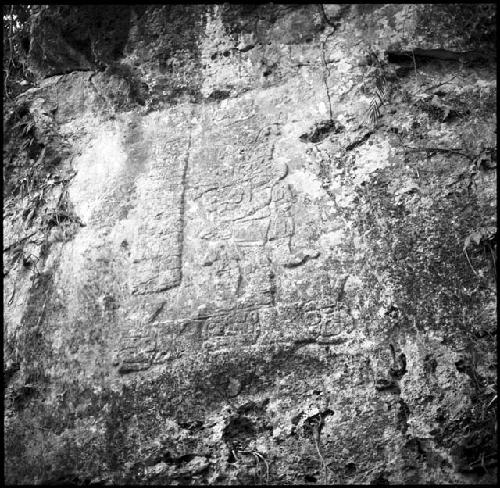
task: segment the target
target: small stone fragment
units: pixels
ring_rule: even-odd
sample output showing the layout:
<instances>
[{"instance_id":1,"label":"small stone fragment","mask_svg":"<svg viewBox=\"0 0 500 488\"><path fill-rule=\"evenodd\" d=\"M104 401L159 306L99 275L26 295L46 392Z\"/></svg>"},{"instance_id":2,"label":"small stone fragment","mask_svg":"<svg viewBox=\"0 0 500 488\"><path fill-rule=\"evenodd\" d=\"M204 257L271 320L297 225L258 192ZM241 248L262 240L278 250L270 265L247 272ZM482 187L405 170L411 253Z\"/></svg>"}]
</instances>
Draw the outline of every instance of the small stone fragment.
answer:
<instances>
[{"instance_id":1,"label":"small stone fragment","mask_svg":"<svg viewBox=\"0 0 500 488\"><path fill-rule=\"evenodd\" d=\"M145 468L145 474L148 476L156 476L164 473L169 470L168 469L168 464L164 462L161 462L153 466L149 466Z\"/></svg>"},{"instance_id":2,"label":"small stone fragment","mask_svg":"<svg viewBox=\"0 0 500 488\"><path fill-rule=\"evenodd\" d=\"M240 393L241 389L241 384L239 380L230 377L229 382L228 391L228 395L229 397L233 397L237 396Z\"/></svg>"},{"instance_id":3,"label":"small stone fragment","mask_svg":"<svg viewBox=\"0 0 500 488\"><path fill-rule=\"evenodd\" d=\"M191 475L195 475L200 473L209 467L209 463L206 458L207 457L201 456L196 456L184 467L182 468L181 473L183 473Z\"/></svg>"}]
</instances>

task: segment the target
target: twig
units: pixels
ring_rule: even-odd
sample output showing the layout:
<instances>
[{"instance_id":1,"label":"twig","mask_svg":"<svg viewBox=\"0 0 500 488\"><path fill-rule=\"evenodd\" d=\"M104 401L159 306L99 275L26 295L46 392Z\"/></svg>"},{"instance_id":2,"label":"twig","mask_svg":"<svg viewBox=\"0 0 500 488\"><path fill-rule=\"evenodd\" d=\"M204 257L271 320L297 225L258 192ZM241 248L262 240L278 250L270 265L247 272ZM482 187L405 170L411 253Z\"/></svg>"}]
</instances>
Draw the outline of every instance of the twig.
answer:
<instances>
[{"instance_id":1,"label":"twig","mask_svg":"<svg viewBox=\"0 0 500 488\"><path fill-rule=\"evenodd\" d=\"M361 482L364 482L369 474L378 469L380 469L381 466L379 465L377 465L372 468L368 470L363 473L361 473L362 479L361 477Z\"/></svg>"},{"instance_id":2,"label":"twig","mask_svg":"<svg viewBox=\"0 0 500 488\"><path fill-rule=\"evenodd\" d=\"M328 483L327 479L328 479L326 471L326 468L324 459L320 451L318 443L315 435L313 435L314 441L315 446L319 457L321 462L322 467L324 474L324 481L326 485Z\"/></svg>"},{"instance_id":3,"label":"twig","mask_svg":"<svg viewBox=\"0 0 500 488\"><path fill-rule=\"evenodd\" d=\"M430 91L440 87L451 82L455 77L456 79L456 75L453 75L450 79L446 81L432 86L424 90L425 92Z\"/></svg>"},{"instance_id":4,"label":"twig","mask_svg":"<svg viewBox=\"0 0 500 488\"><path fill-rule=\"evenodd\" d=\"M11 295L8 301L8 305L11 305L15 295L16 291L15 282L14 283L13 290Z\"/></svg>"},{"instance_id":5,"label":"twig","mask_svg":"<svg viewBox=\"0 0 500 488\"><path fill-rule=\"evenodd\" d=\"M13 54L13 45L12 41L13 35L13 13L14 5L10 5L10 10L9 33L8 35L9 47L9 59L7 63L7 68L5 71L6 75L4 79L4 92L7 99L11 98L8 92L8 84L7 82L10 75L10 68L14 65Z\"/></svg>"},{"instance_id":6,"label":"twig","mask_svg":"<svg viewBox=\"0 0 500 488\"><path fill-rule=\"evenodd\" d=\"M320 428L319 422L316 428L316 432L313 431L313 436L314 442L318 455L320 459L321 463L324 473L324 483L328 485L328 472L329 468L327 466L323 456L319 448Z\"/></svg>"},{"instance_id":7,"label":"twig","mask_svg":"<svg viewBox=\"0 0 500 488\"><path fill-rule=\"evenodd\" d=\"M36 327L37 330L40 325L44 315L47 304L49 294L49 290L48 290L45 296L44 302Z\"/></svg>"},{"instance_id":8,"label":"twig","mask_svg":"<svg viewBox=\"0 0 500 488\"><path fill-rule=\"evenodd\" d=\"M495 394L494 398L489 402L486 408L488 408L497 398L497 394Z\"/></svg>"},{"instance_id":9,"label":"twig","mask_svg":"<svg viewBox=\"0 0 500 488\"><path fill-rule=\"evenodd\" d=\"M415 78L418 83L417 69L415 56L414 51L414 49L412 49L412 55L414 68L415 74Z\"/></svg>"},{"instance_id":10,"label":"twig","mask_svg":"<svg viewBox=\"0 0 500 488\"><path fill-rule=\"evenodd\" d=\"M427 147L417 148L415 147L403 146L405 153L424 152L430 153L435 152L448 153L452 153L461 155L471 160L475 159L468 154L467 154L460 148L449 148Z\"/></svg>"},{"instance_id":11,"label":"twig","mask_svg":"<svg viewBox=\"0 0 500 488\"><path fill-rule=\"evenodd\" d=\"M269 483L269 467L267 462L263 456L259 453L255 451L252 453L263 461L266 468L266 483Z\"/></svg>"},{"instance_id":12,"label":"twig","mask_svg":"<svg viewBox=\"0 0 500 488\"><path fill-rule=\"evenodd\" d=\"M402 36L402 40L404 43L406 39L405 35L405 32L406 16L408 8L406 6L405 9L406 11L403 17L403 23Z\"/></svg>"},{"instance_id":13,"label":"twig","mask_svg":"<svg viewBox=\"0 0 500 488\"><path fill-rule=\"evenodd\" d=\"M224 127L228 127L240 122L246 121L254 117L255 117L256 114L255 114L250 115L250 116L238 119L231 122L223 126ZM181 137L178 138L174 140L180 140L183 138Z\"/></svg>"},{"instance_id":14,"label":"twig","mask_svg":"<svg viewBox=\"0 0 500 488\"><path fill-rule=\"evenodd\" d=\"M484 455L484 451L481 456L481 465L485 472L489 475L489 473L486 467L485 462Z\"/></svg>"},{"instance_id":15,"label":"twig","mask_svg":"<svg viewBox=\"0 0 500 488\"><path fill-rule=\"evenodd\" d=\"M236 451L241 454L250 454L257 458L262 460L266 468L266 482L269 483L269 466L267 462L263 456L258 452L253 450L249 451L241 450ZM233 456L238 459L238 457L234 451L235 450L232 450Z\"/></svg>"},{"instance_id":16,"label":"twig","mask_svg":"<svg viewBox=\"0 0 500 488\"><path fill-rule=\"evenodd\" d=\"M474 269L469 258L466 248L465 249L465 246L463 250L466 256L468 262L473 272L476 276L479 276L477 272Z\"/></svg>"},{"instance_id":17,"label":"twig","mask_svg":"<svg viewBox=\"0 0 500 488\"><path fill-rule=\"evenodd\" d=\"M493 263L493 268L495 280L495 284L497 280L496 267L496 262L495 255L491 246L489 246L489 248Z\"/></svg>"}]
</instances>

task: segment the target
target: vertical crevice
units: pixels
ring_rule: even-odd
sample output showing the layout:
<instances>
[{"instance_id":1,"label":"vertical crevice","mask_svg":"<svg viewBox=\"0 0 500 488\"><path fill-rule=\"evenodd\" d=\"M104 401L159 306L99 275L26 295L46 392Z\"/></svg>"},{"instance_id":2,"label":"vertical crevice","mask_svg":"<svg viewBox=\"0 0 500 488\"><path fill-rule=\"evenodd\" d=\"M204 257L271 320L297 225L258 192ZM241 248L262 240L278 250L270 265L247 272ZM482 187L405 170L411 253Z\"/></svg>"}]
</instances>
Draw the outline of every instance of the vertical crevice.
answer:
<instances>
[{"instance_id":1,"label":"vertical crevice","mask_svg":"<svg viewBox=\"0 0 500 488\"><path fill-rule=\"evenodd\" d=\"M187 181L187 175L189 168L189 161L192 143L192 123L190 122L186 155L183 162L181 177L180 213L179 217L180 221L180 228L178 237L179 245L179 270L178 287L182 283L183 273L183 258L184 246L185 224L185 205ZM190 119L194 116L194 109L191 110Z\"/></svg>"},{"instance_id":2,"label":"vertical crevice","mask_svg":"<svg viewBox=\"0 0 500 488\"><path fill-rule=\"evenodd\" d=\"M323 81L325 85L327 100L328 100L329 118L331 120L333 120L332 107L331 97L330 90L328 84L328 79L330 75L330 72L326 58L325 51L325 45L329 38L335 31L331 31L325 38L321 43L321 54L323 65Z\"/></svg>"}]
</instances>

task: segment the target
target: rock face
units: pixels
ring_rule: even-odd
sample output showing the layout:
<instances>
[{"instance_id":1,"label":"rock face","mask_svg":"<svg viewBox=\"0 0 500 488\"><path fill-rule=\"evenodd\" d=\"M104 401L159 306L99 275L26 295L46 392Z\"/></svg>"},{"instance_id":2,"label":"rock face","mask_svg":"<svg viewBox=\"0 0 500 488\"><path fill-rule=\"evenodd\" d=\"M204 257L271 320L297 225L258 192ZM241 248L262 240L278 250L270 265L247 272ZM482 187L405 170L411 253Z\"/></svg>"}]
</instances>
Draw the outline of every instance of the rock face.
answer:
<instances>
[{"instance_id":1,"label":"rock face","mask_svg":"<svg viewBox=\"0 0 500 488\"><path fill-rule=\"evenodd\" d=\"M496 473L496 303L495 282L496 226L496 65L490 49L491 9L478 6L480 37L469 27L469 7L455 7L453 22L442 13L450 6L382 5L268 6L109 6L98 13L91 7L42 7L32 19L32 69L40 75L39 87L23 93L5 119L4 264L6 419L6 479L11 483L103 481L117 483L491 483Z\"/></svg>"}]
</instances>

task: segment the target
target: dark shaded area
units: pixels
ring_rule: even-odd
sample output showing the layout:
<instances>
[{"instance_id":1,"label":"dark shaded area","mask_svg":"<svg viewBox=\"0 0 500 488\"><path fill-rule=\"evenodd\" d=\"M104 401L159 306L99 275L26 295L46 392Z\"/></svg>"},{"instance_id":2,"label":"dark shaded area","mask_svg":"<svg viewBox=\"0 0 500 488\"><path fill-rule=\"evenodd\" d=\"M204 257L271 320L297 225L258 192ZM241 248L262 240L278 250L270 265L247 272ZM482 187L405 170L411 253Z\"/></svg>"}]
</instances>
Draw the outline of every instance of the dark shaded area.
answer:
<instances>
[{"instance_id":1,"label":"dark shaded area","mask_svg":"<svg viewBox=\"0 0 500 488\"><path fill-rule=\"evenodd\" d=\"M27 384L16 390L14 397L12 399L12 405L15 410L19 411L26 407L29 401L37 396L37 388L33 385Z\"/></svg>"},{"instance_id":2,"label":"dark shaded area","mask_svg":"<svg viewBox=\"0 0 500 488\"><path fill-rule=\"evenodd\" d=\"M34 81L34 77L27 67L27 59L30 46L30 30L29 21L33 6L29 5L14 5L2 5L3 23L3 94L4 100L15 97L33 85Z\"/></svg>"},{"instance_id":3,"label":"dark shaded area","mask_svg":"<svg viewBox=\"0 0 500 488\"><path fill-rule=\"evenodd\" d=\"M434 374L436 370L438 363L436 359L434 358L432 354L427 354L424 360L423 368L426 373L429 374Z\"/></svg>"},{"instance_id":4,"label":"dark shaded area","mask_svg":"<svg viewBox=\"0 0 500 488\"><path fill-rule=\"evenodd\" d=\"M400 387L398 385L395 380L389 379L380 378L376 380L375 385L375 389L380 392L386 392L398 395L401 393Z\"/></svg>"},{"instance_id":5,"label":"dark shaded area","mask_svg":"<svg viewBox=\"0 0 500 488\"><path fill-rule=\"evenodd\" d=\"M300 136L300 140L303 142L317 143L323 140L331 134L339 134L345 130L344 126L335 120L325 120L316 123L305 133Z\"/></svg>"},{"instance_id":6,"label":"dark shaded area","mask_svg":"<svg viewBox=\"0 0 500 488\"><path fill-rule=\"evenodd\" d=\"M31 18L31 39L29 56L30 68L43 77L79 70L102 68L121 57L129 34L132 5L51 5L49 6L39 6L37 14Z\"/></svg>"},{"instance_id":7,"label":"dark shaded area","mask_svg":"<svg viewBox=\"0 0 500 488\"><path fill-rule=\"evenodd\" d=\"M386 268L398 290L395 301L400 312L390 322L386 329L396 334L410 330L412 326L435 328L446 333L443 343L454 344L456 340L472 337L471 324L474 317L480 317L482 305L491 294L494 277L489 250L485 244L491 234L478 232L470 241L469 256L472 266L468 263L463 251L467 236L481 225L486 226L493 216L493 209L483 203L467 188L467 184L456 184L453 192L440 187L434 178L445 178L457 168L453 164L475 158L471 153L461 154L442 151L427 159L416 154L406 158L405 163L420 169L420 189L429 184L434 185L436 197L424 213L415 213L408 207L396 205L387 187L399 175L385 169L378 173L377 180L361 192L359 202L371 202L369 218L372 223L376 215L383 215L385 220L384 228L377 229L371 226L372 245L377 255L387 254ZM495 418L492 400L495 394L487 385L488 380L478 373L478 364L474 361L482 352L481 345L474 338L470 345L471 351L455 361L456 370L470 378L470 399L472 403L459 418L451 420L439 409L435 421L438 426L432 433L437 444L453 451L460 472L483 476L496 464ZM407 447L408 467L407 480L417 480L418 474L414 459L431 456L419 439L415 439ZM476 109L473 103L466 100L455 100L447 95L430 101L435 104L442 100L440 107L454 110L462 116L473 114ZM397 428L407 434L411 406L399 402L397 410ZM423 360L423 369L426 375L434 375L439 362L430 350ZM385 379L375 384L376 390L397 393L396 382ZM368 258L365 266L377 268L376 262ZM450 121L453 117L443 117L444 111L434 119ZM490 327L477 318L477 328ZM365 225L367 215L360 220L361 229L368 229ZM486 158L486 165L493 165L494 156ZM436 398L430 395L422 402L435 402ZM405 370L404 361L400 357L401 373ZM414 137L419 137L420 129L416 125ZM396 381L400 375L395 370L392 375ZM471 322L464 322L463 317L471 317ZM481 278L476 274L478 269L482 270ZM481 336L488 337L485 331Z\"/></svg>"},{"instance_id":8,"label":"dark shaded area","mask_svg":"<svg viewBox=\"0 0 500 488\"><path fill-rule=\"evenodd\" d=\"M203 5L170 5L55 5L33 6L26 16L24 24L29 46L29 52L24 53L23 77L35 75L38 79L78 71L103 72L110 82L100 79L109 102L121 110L131 100L140 105L145 105L147 100L152 109L164 103L175 103L188 97L199 101L200 70L199 33L203 31L204 13L207 7ZM124 63L124 57L132 52L134 59L140 58L141 62ZM21 41L15 45L16 59L21 57ZM158 72L154 83L151 82L151 72ZM4 22L4 32L9 25ZM17 79L22 75L16 72ZM11 70L14 74L14 64Z\"/></svg>"},{"instance_id":9,"label":"dark shaded area","mask_svg":"<svg viewBox=\"0 0 500 488\"><path fill-rule=\"evenodd\" d=\"M198 55L198 30L202 25L202 16L207 6L201 5L164 4L166 5L149 5L144 7L144 11L137 23L137 33L135 41L139 44L155 48L152 54L157 60L161 60L165 68L171 64L167 61L179 51L184 50L194 55ZM160 46L165 49L156 49Z\"/></svg>"},{"instance_id":10,"label":"dark shaded area","mask_svg":"<svg viewBox=\"0 0 500 488\"><path fill-rule=\"evenodd\" d=\"M466 61L471 62L476 60L480 61L489 62L496 60L496 54L492 52L490 57L487 53L479 51L470 51L460 52L443 49L425 49L417 48L411 51L392 51L390 50L386 52L388 62L404 64L414 59L418 67L433 60L452 61Z\"/></svg>"},{"instance_id":11,"label":"dark shaded area","mask_svg":"<svg viewBox=\"0 0 500 488\"><path fill-rule=\"evenodd\" d=\"M370 485L389 485L390 483L386 476L385 472L380 472L379 474L375 475L371 482L370 481Z\"/></svg>"},{"instance_id":12,"label":"dark shaded area","mask_svg":"<svg viewBox=\"0 0 500 488\"><path fill-rule=\"evenodd\" d=\"M227 376L237 377L246 392L263 390L275 384L276 378L294 371L298 378L308 379L313 372L323 371L332 366L319 359L297 357L286 348L272 354L267 362L262 362L262 357L256 354L245 354L208 358L176 375L174 371L165 373L156 378L145 381L139 377L133 380L130 385L123 385L121 391L106 389L98 394L90 388L83 389L76 383L64 385L65 394L56 408L46 409L43 403L25 410L43 421L42 428L59 435L66 429L74 429L79 419L94 417L104 428L104 438L99 434L99 440L88 439L88 443L78 447L73 439L67 449L61 452L56 471L46 472L47 480L77 476L79 471L89 472L89 466L84 467L83 462L106 460L106 467L119 470L126 460L135 459L140 450L140 439L131 439L128 433L133 418L143 435L142 442L157 437L158 417L174 419L179 425L201 435L207 412L227 400ZM265 410L270 399L266 398L261 401L248 401L231 413L223 432L223 437L235 450L245 450L250 442L258 433L271 428ZM182 457L197 450L195 437L192 445L178 444L174 438L162 447L163 462L183 463L188 458ZM74 403L88 405L77 412L70 406ZM153 458L148 463L162 462L162 458ZM321 420L332 413L328 410L321 415ZM260 372L255 371L260 364Z\"/></svg>"},{"instance_id":13,"label":"dark shaded area","mask_svg":"<svg viewBox=\"0 0 500 488\"><path fill-rule=\"evenodd\" d=\"M443 49L423 49L417 48L411 51L400 51L390 50L386 52L387 62L393 64L397 64L396 73L399 76L404 76L410 73L414 70L434 62L451 63L464 63L470 66L485 66L489 65L496 60L496 52L484 51L455 51Z\"/></svg>"},{"instance_id":14,"label":"dark shaded area","mask_svg":"<svg viewBox=\"0 0 500 488\"><path fill-rule=\"evenodd\" d=\"M215 102L223 100L230 97L230 91L226 90L215 90L207 97L207 101L215 101Z\"/></svg>"},{"instance_id":15,"label":"dark shaded area","mask_svg":"<svg viewBox=\"0 0 500 488\"><path fill-rule=\"evenodd\" d=\"M141 81L141 77L140 72L127 64L118 62L111 62L106 68L104 73L108 77L114 77L120 80L125 81L128 89L126 93L121 96L122 94L111 89L109 94L109 98L113 98L117 109L124 109L130 101L134 102L141 106L144 105L148 95L148 85Z\"/></svg>"},{"instance_id":16,"label":"dark shaded area","mask_svg":"<svg viewBox=\"0 0 500 488\"><path fill-rule=\"evenodd\" d=\"M229 423L224 429L223 434L223 439L228 440L236 440L240 441L247 437L254 437L256 432L255 426L250 419L244 416L237 416L239 417L232 418Z\"/></svg>"},{"instance_id":17,"label":"dark shaded area","mask_svg":"<svg viewBox=\"0 0 500 488\"><path fill-rule=\"evenodd\" d=\"M496 5L492 3L470 3L468 4L431 4L423 6L419 11L417 22L417 35L424 35L431 41L439 42L448 36L460 39L462 44L467 49L480 50L484 53L493 54L496 50L497 39L496 26Z\"/></svg>"},{"instance_id":18,"label":"dark shaded area","mask_svg":"<svg viewBox=\"0 0 500 488\"><path fill-rule=\"evenodd\" d=\"M306 435L310 436L314 435L319 436L324 426L325 420L328 416L334 415L334 410L328 408L323 411L319 412L316 414L308 417L304 420L303 424L303 428Z\"/></svg>"},{"instance_id":19,"label":"dark shaded area","mask_svg":"<svg viewBox=\"0 0 500 488\"><path fill-rule=\"evenodd\" d=\"M11 111L4 112L3 138L3 180L4 184L3 191L4 197L11 195L16 195L22 190L23 177L26 178L24 174L26 170L24 157L19 158L19 153L25 152L26 159L37 159L44 145L40 135L36 131L35 121L29 110L30 104L25 102L12 107Z\"/></svg>"},{"instance_id":20,"label":"dark shaded area","mask_svg":"<svg viewBox=\"0 0 500 488\"><path fill-rule=\"evenodd\" d=\"M301 8L299 4L295 5L291 4L287 5L269 4L225 4L221 14L223 22L227 30L230 35L256 33L258 30L258 24L270 26L275 23L281 14L287 10L291 10ZM261 42L263 39L259 39Z\"/></svg>"},{"instance_id":21,"label":"dark shaded area","mask_svg":"<svg viewBox=\"0 0 500 488\"><path fill-rule=\"evenodd\" d=\"M4 368L4 385L6 386L20 369L20 363L18 362L13 362L13 363L5 367ZM10 352L12 355L12 350Z\"/></svg>"},{"instance_id":22,"label":"dark shaded area","mask_svg":"<svg viewBox=\"0 0 500 488\"><path fill-rule=\"evenodd\" d=\"M487 279L476 282L476 278L463 254L459 243L478 225L477 216L487 222L493 210L489 208L480 208L477 202L471 198L466 189L460 189L459 198L440 199L433 203L426 216L411 214L403 208L395 204L391 194L387 192L387 186L395 175L385 170L380 175L376 184L366 189L366 195L359 200L363 201L371 195L372 213L384 216L387 222L387 230L372 228L372 243L377 252L388 255L388 264L392 278L399 285L398 300L399 308L404 312L398 320L400 324L406 323L409 328L412 324L406 320L411 317L419 317L419 323L433 324L437 311L443 315L439 326L456 332L456 317L461 315L464 308L469 309L471 313L481 303L480 294L489 290ZM461 215L456 224L452 225L454 215ZM361 223L361 228L365 229L365 223ZM483 259L483 265L487 263L487 258Z\"/></svg>"},{"instance_id":23,"label":"dark shaded area","mask_svg":"<svg viewBox=\"0 0 500 488\"><path fill-rule=\"evenodd\" d=\"M148 79L148 107L152 110L158 109L165 105L188 101L195 103L201 100L201 67L199 43L199 35L203 31L207 6L194 4L169 4L165 5L151 5L146 7L143 14L134 24L127 50L134 53L142 61L133 63L145 73L154 74L154 83L150 83L151 76Z\"/></svg>"},{"instance_id":24,"label":"dark shaded area","mask_svg":"<svg viewBox=\"0 0 500 488\"><path fill-rule=\"evenodd\" d=\"M408 420L411 412L409 407L407 403L402 399L398 399L397 420L397 427L404 435L407 431L408 427Z\"/></svg>"},{"instance_id":25,"label":"dark shaded area","mask_svg":"<svg viewBox=\"0 0 500 488\"><path fill-rule=\"evenodd\" d=\"M284 42L289 45L312 41L318 32L320 32L326 24L324 17L321 22L314 22L313 17L319 14L317 5L285 4L279 4L267 3L265 4L226 4L222 6L221 15L226 31L231 38L238 39L240 35L253 34L256 45L267 45L275 41ZM286 15L291 15L290 23L286 28L287 32L285 41L281 32L279 39L275 38L274 28Z\"/></svg>"},{"instance_id":26,"label":"dark shaded area","mask_svg":"<svg viewBox=\"0 0 500 488\"><path fill-rule=\"evenodd\" d=\"M345 151L347 152L352 150L359 146L368 140L374 132L372 131L368 131L367 133L363 135L360 139L357 139L351 143L347 146L346 145Z\"/></svg>"},{"instance_id":27,"label":"dark shaded area","mask_svg":"<svg viewBox=\"0 0 500 488\"><path fill-rule=\"evenodd\" d=\"M458 118L462 118L471 114L467 108L461 106L461 104L454 101L447 101L446 98L441 99L438 92L434 97L424 100L419 100L415 105L415 107L429 115L431 119L441 122L451 122Z\"/></svg>"},{"instance_id":28,"label":"dark shaded area","mask_svg":"<svg viewBox=\"0 0 500 488\"><path fill-rule=\"evenodd\" d=\"M389 369L389 376L395 380L401 380L404 375L405 375L407 371L406 366L406 357L404 353L400 353L396 359L394 348L391 344L391 349L393 361L393 365Z\"/></svg>"}]
</instances>

